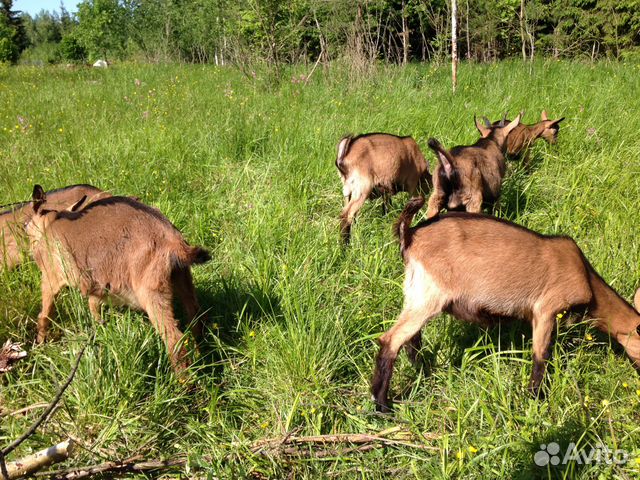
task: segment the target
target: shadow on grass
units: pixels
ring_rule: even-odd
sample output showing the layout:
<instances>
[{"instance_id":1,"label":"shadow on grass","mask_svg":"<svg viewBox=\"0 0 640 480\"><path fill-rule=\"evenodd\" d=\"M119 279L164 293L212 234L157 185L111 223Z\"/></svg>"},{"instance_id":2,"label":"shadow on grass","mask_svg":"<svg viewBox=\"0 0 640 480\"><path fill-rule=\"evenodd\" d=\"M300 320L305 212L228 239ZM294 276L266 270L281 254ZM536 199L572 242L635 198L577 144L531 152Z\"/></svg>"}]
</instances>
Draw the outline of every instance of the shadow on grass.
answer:
<instances>
[{"instance_id":1,"label":"shadow on grass","mask_svg":"<svg viewBox=\"0 0 640 480\"><path fill-rule=\"evenodd\" d=\"M204 317L204 338L200 345L200 362L204 365L217 366L224 360L224 354L221 350L221 346L233 349L241 344L241 339L244 335L240 331L240 323L252 323L261 319L268 318L273 319L281 316L280 299L257 284L236 284L232 279L222 282L217 290L203 289L196 287L196 292ZM219 368L214 368L209 373L215 374Z\"/></svg>"},{"instance_id":2,"label":"shadow on grass","mask_svg":"<svg viewBox=\"0 0 640 480\"><path fill-rule=\"evenodd\" d=\"M443 327L442 335L435 337L432 329L423 333L423 345L418 356L418 367L426 378L439 367L438 358L446 357L445 364L458 368L462 367L468 349L478 346L478 340L483 338L481 345L494 345L490 348L476 353L480 358L491 355L493 351L521 350L522 354L514 353L526 359L531 357L532 328L528 322L514 320L508 320L489 327L485 327L451 318ZM591 348L610 349L617 355L628 360L633 365L622 346L608 335L593 328L589 320L582 321L578 318L560 326L560 330L554 333L550 347L551 361L547 363L547 371L542 382L543 392L548 394L551 387L550 380L553 376L555 368L565 368L564 359L560 365L554 356L555 343L560 342L560 349L566 351L579 348L588 333L594 340ZM397 395L395 400L403 400L413 390L408 386ZM640 370L636 370L640 375Z\"/></svg>"},{"instance_id":3,"label":"shadow on grass","mask_svg":"<svg viewBox=\"0 0 640 480\"><path fill-rule=\"evenodd\" d=\"M495 215L509 220L513 220L519 217L523 211L528 210L529 195L527 187L531 176L535 174L541 163L541 157L531 152L531 157L526 165L522 160L512 160L508 161L507 172L502 188L500 199L494 211Z\"/></svg>"},{"instance_id":4,"label":"shadow on grass","mask_svg":"<svg viewBox=\"0 0 640 480\"><path fill-rule=\"evenodd\" d=\"M561 426L551 427L542 434L534 438L528 446L528 453L524 456L530 460L513 474L513 480L577 478L584 469L592 468L597 461L598 447L584 437L584 432L589 430L590 426L577 417L567 419ZM603 460L605 454L601 454Z\"/></svg>"}]
</instances>

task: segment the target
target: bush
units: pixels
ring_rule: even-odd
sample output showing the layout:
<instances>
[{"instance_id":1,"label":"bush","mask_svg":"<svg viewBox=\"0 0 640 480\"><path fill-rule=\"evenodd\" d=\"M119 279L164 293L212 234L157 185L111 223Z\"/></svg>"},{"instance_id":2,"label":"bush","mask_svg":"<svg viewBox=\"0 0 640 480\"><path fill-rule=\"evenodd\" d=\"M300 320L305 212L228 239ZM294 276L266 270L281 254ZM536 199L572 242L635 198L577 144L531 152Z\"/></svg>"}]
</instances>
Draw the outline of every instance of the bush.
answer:
<instances>
[{"instance_id":1,"label":"bush","mask_svg":"<svg viewBox=\"0 0 640 480\"><path fill-rule=\"evenodd\" d=\"M85 49L79 42L77 38L73 35L67 35L62 38L58 48L59 56L63 59L69 61L77 62L81 62L85 60L87 55Z\"/></svg>"},{"instance_id":2,"label":"bush","mask_svg":"<svg viewBox=\"0 0 640 480\"><path fill-rule=\"evenodd\" d=\"M0 63L14 63L17 61L19 54L18 46L15 40L15 30L8 25L5 19L1 18L0 21Z\"/></svg>"}]
</instances>

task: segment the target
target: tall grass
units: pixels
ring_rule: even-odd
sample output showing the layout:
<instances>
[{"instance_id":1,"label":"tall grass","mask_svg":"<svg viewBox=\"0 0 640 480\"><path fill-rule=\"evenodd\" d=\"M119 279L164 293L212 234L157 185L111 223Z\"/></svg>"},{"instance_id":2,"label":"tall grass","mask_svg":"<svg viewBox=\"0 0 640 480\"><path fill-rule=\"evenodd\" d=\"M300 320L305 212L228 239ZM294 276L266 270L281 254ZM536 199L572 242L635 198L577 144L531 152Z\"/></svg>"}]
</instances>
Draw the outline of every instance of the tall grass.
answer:
<instances>
[{"instance_id":1,"label":"tall grass","mask_svg":"<svg viewBox=\"0 0 640 480\"><path fill-rule=\"evenodd\" d=\"M193 270L198 294L211 324L202 358L194 368L195 389L181 383L172 375L163 345L143 315L126 309L105 308L105 325L95 325L80 294L71 290L60 297L50 343L32 347L39 304L39 272L32 262L0 275L0 341L9 338L27 344L30 356L0 380L0 405L4 413L49 400L92 330L97 329L96 345L87 352L74 381L52 420L15 453L16 457L71 435L82 444L69 465L80 465L136 455L162 459L185 453L209 475L221 477L288 478L429 478L634 477L640 473L640 380L619 348L582 325L561 327L553 349L546 402L526 396L531 358L530 328L511 324L487 331L441 316L425 327L423 354L432 366L428 373L416 373L404 357L398 362L391 391L397 406L392 416L376 416L368 392L377 336L392 324L401 308L402 263L390 227L407 197L395 197L391 214L382 217L379 203L368 203L354 226L351 247L340 248L337 217L343 200L334 164L336 141L346 132L383 131L414 136L433 165L425 140L435 135L446 147L475 141L474 113L492 118L526 109L525 121L534 122L544 107L552 117L565 116L557 145L535 144L531 170L512 164L498 214L541 232L572 235L603 278L628 299L640 282L640 245L637 228L640 193L640 69L637 65L505 62L491 65L461 65L459 92L451 95L447 69L427 65L384 69L354 84L343 71L316 72L307 85L292 80L270 85L268 77L248 78L236 71L209 67L117 65L108 69L16 68L0 70L0 204L27 199L35 182L49 188L87 182L118 194L135 195L162 210L191 242L211 249L214 260ZM401 425L434 451L399 446L309 460L251 453L249 446L258 439L290 434L365 433L380 431ZM631 453L626 465L570 465L540 468L532 461L541 444L555 442L589 448L599 443ZM21 434L38 412L0 418L0 446Z\"/></svg>"}]
</instances>

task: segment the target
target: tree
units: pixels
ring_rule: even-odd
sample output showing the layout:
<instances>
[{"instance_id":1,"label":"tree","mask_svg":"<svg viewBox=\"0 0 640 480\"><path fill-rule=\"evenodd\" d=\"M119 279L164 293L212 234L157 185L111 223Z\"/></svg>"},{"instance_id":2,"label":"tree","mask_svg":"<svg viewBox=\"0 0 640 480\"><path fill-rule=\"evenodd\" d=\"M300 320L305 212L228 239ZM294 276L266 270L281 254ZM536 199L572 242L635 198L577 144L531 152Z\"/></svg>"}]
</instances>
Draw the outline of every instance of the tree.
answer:
<instances>
[{"instance_id":1,"label":"tree","mask_svg":"<svg viewBox=\"0 0 640 480\"><path fill-rule=\"evenodd\" d=\"M13 0L0 0L0 62L5 62L16 63L18 59L20 52L26 48L27 44L27 40L24 26L20 16L20 12L12 10L13 4Z\"/></svg>"},{"instance_id":2,"label":"tree","mask_svg":"<svg viewBox=\"0 0 640 480\"><path fill-rule=\"evenodd\" d=\"M85 0L78 5L78 11L77 15L79 23L76 29L77 38L81 45L86 49L90 56L99 56L107 60L111 54L121 56L124 52L127 39L127 19L126 10L118 0Z\"/></svg>"},{"instance_id":3,"label":"tree","mask_svg":"<svg viewBox=\"0 0 640 480\"><path fill-rule=\"evenodd\" d=\"M457 48L457 0L451 0L451 41L452 63L452 89L454 94L457 86L457 65L458 61Z\"/></svg>"}]
</instances>

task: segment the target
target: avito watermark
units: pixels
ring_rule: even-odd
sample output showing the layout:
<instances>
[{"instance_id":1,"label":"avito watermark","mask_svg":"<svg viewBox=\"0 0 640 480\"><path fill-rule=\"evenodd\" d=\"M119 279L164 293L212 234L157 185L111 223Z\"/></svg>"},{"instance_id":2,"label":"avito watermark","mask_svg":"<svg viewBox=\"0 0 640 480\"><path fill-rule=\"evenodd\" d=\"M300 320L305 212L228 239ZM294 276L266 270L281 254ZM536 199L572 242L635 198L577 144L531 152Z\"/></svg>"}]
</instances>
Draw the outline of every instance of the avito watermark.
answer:
<instances>
[{"instance_id":1,"label":"avito watermark","mask_svg":"<svg viewBox=\"0 0 640 480\"><path fill-rule=\"evenodd\" d=\"M622 449L613 450L605 445L598 443L594 447L578 449L575 443L569 443L563 455L559 444L555 442L549 443L540 445L540 450L534 454L534 462L537 466L544 467L548 465L556 466L561 464L565 465L572 462L582 465L597 464L602 463L610 465L621 465L625 464L629 461L630 453Z\"/></svg>"}]
</instances>

